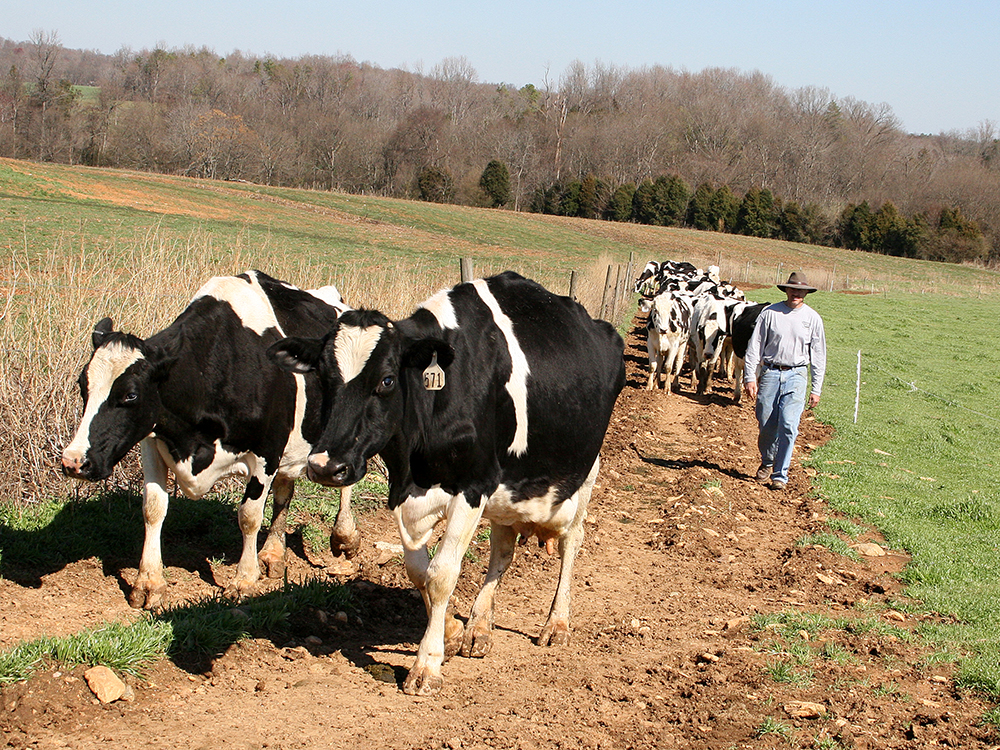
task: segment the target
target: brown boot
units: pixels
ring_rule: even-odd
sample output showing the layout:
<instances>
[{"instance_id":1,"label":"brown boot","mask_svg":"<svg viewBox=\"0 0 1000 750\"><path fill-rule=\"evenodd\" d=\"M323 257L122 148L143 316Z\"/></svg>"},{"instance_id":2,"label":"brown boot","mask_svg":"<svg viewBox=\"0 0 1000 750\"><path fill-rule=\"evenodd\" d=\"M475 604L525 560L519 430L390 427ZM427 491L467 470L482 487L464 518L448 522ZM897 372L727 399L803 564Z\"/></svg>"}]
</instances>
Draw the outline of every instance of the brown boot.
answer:
<instances>
[{"instance_id":1,"label":"brown boot","mask_svg":"<svg viewBox=\"0 0 1000 750\"><path fill-rule=\"evenodd\" d=\"M758 468L755 475L757 480L764 483L769 481L772 470L772 466L762 463Z\"/></svg>"}]
</instances>

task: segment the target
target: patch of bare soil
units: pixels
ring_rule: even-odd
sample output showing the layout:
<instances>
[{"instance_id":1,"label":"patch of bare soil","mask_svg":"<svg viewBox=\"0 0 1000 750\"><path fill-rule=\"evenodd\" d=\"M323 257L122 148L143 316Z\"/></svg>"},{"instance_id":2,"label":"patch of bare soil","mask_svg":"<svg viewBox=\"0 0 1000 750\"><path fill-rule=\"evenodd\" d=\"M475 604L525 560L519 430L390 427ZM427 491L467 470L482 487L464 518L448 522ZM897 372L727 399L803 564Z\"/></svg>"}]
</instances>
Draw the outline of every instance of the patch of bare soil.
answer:
<instances>
[{"instance_id":1,"label":"patch of bare soil","mask_svg":"<svg viewBox=\"0 0 1000 750\"><path fill-rule=\"evenodd\" d=\"M574 640L567 646L540 648L534 644L554 592L558 560L531 546L521 548L499 591L493 651L482 659L454 658L445 665L445 689L434 699L404 696L397 686L413 657L424 626L423 606L408 584L399 559L373 544L399 542L386 512L363 521L365 537L358 574L344 578L362 606L360 619L319 612L296 625L293 641L247 640L205 665L158 663L133 685L135 700L100 705L82 679L83 668L46 672L0 692L0 746L8 748L347 748L358 750L421 748L866 748L987 747L998 741L992 729L978 725L985 703L954 688L951 666L926 666L924 649L902 639L834 629L803 643L816 654L794 682L778 682L768 668L786 661L770 632L755 632L747 619L757 613L796 612L881 620L911 630L919 618L883 609L888 599L901 596L896 574L907 562L899 553L855 562L818 547L796 546L804 535L825 529L826 507L810 493L809 477L797 460L830 436L829 431L806 415L789 489L773 493L752 479L757 463L753 409L728 403L729 385L717 380L715 395L700 400L689 393L645 392L645 345L637 328L626 352L629 381L613 417L573 587ZM0 580L0 645L133 617L124 596L135 570L107 570L98 559L87 559L48 575L34 588ZM169 568L173 601L208 594L233 571L207 563L219 551L206 549L204 565ZM485 570L486 550L479 546L476 560L467 562L457 593L459 614L466 615ZM290 553L290 576L332 575L328 562Z\"/></svg>"}]
</instances>

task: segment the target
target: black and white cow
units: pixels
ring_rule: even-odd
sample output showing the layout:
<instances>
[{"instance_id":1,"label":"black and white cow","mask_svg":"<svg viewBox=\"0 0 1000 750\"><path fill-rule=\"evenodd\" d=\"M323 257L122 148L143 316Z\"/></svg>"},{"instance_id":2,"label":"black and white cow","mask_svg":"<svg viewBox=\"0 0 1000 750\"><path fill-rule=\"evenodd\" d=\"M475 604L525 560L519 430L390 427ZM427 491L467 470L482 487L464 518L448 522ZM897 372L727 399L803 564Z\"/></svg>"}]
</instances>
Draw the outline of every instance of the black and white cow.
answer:
<instances>
[{"instance_id":1,"label":"black and white cow","mask_svg":"<svg viewBox=\"0 0 1000 750\"><path fill-rule=\"evenodd\" d=\"M684 292L663 292L652 299L647 324L647 348L649 367L647 390L664 387L663 382L665 375L666 383L666 392L679 388L678 380L684 361L690 338L694 298Z\"/></svg>"},{"instance_id":2,"label":"black and white cow","mask_svg":"<svg viewBox=\"0 0 1000 750\"><path fill-rule=\"evenodd\" d=\"M692 354L691 362L692 368L692 384L697 383L696 390L698 395L706 395L711 383L711 378L719 362L723 352L723 345L728 335L728 324L724 299L707 293L697 297L694 303L691 324L690 339Z\"/></svg>"},{"instance_id":3,"label":"black and white cow","mask_svg":"<svg viewBox=\"0 0 1000 750\"><path fill-rule=\"evenodd\" d=\"M79 380L85 409L76 434L61 456L65 475L95 481L109 477L114 467L140 440L144 487L143 500L145 539L138 574L129 598L131 606L151 608L161 605L166 588L162 567L160 532L168 507L167 472L170 468L180 489L191 498L203 497L219 479L233 474L249 477L238 515L244 548L228 593L246 593L260 577L256 545L268 489L274 489L274 512L270 532L259 556L273 578L284 571L286 513L296 479L303 471L313 444L320 434L323 395L314 376L294 375L276 366L266 353L270 345L288 335L321 335L334 326L340 313L348 309L333 286L306 292L254 270L235 277L214 277L202 287L179 317L167 328L145 340L114 330L110 317L98 322L92 336L94 351ZM332 540L334 548L353 556L360 538L351 513L349 492L344 492Z\"/></svg>"},{"instance_id":4,"label":"black and white cow","mask_svg":"<svg viewBox=\"0 0 1000 750\"><path fill-rule=\"evenodd\" d=\"M760 314L768 306L765 302L757 304L745 302L731 309L730 328L734 362L734 385L733 400L736 404L741 402L742 388L744 374L743 369L744 360L748 343Z\"/></svg>"},{"instance_id":5,"label":"black and white cow","mask_svg":"<svg viewBox=\"0 0 1000 750\"><path fill-rule=\"evenodd\" d=\"M407 574L424 597L429 622L403 689L410 694L434 694L442 687L442 663L450 655L483 656L490 650L495 588L513 558L516 537L536 536L551 552L557 541L561 562L558 588L537 643L547 645L569 642L571 571L584 534L583 522L599 466L599 453L616 399L624 384L623 341L610 324L591 319L582 306L516 274L509 272L444 290L423 303L411 317L394 323L377 311L346 312L324 339L289 339L271 348L276 359L294 371L317 370L334 406L308 467L310 479L334 486L350 485L363 477L368 459L380 453L390 474L389 506L401 532ZM465 627L445 615L463 556L482 516L491 522L489 571ZM445 529L431 561L426 548L436 525L443 520Z\"/></svg>"}]
</instances>

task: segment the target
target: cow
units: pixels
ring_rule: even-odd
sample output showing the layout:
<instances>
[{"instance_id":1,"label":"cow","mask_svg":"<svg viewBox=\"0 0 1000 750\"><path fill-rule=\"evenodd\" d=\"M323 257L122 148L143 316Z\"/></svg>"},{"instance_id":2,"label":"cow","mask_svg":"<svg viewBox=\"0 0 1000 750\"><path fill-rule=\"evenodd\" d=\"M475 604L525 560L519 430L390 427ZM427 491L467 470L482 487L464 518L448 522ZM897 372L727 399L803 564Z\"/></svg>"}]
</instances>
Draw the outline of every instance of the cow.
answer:
<instances>
[{"instance_id":1,"label":"cow","mask_svg":"<svg viewBox=\"0 0 1000 750\"><path fill-rule=\"evenodd\" d=\"M331 486L348 486L364 476L369 458L381 454L390 476L388 502L401 534L406 572L424 598L429 621L403 688L406 694L431 695L442 689L442 663L455 653L478 657L490 651L496 587L513 557L516 540L537 536L551 553L557 545L561 563L557 589L537 644L545 646L567 643L570 637L570 593L573 564L584 535L583 521L599 467L599 454L615 402L625 382L623 341L610 324L594 320L572 299L552 294L537 283L510 272L461 284L430 297L408 318L394 322L376 310L346 312L324 339L290 338L273 346L270 353L284 366L296 372L317 371L333 405L323 434L308 461L308 477ZM446 613L464 555L481 517L490 521L490 556L488 572L465 625ZM439 521L445 525L432 560L426 547Z\"/></svg>"},{"instance_id":2,"label":"cow","mask_svg":"<svg viewBox=\"0 0 1000 750\"><path fill-rule=\"evenodd\" d=\"M767 306L766 302L757 304L746 302L732 309L730 314L731 318L730 326L734 363L734 384L733 403L740 403L742 394L743 372L743 364L749 340L759 315Z\"/></svg>"},{"instance_id":3,"label":"cow","mask_svg":"<svg viewBox=\"0 0 1000 750\"><path fill-rule=\"evenodd\" d=\"M709 388L712 376L723 352L723 346L728 334L726 311L724 300L711 294L703 294L695 299L691 321L690 340L692 355L692 386L697 381L696 391L698 395L705 395Z\"/></svg>"},{"instance_id":4,"label":"cow","mask_svg":"<svg viewBox=\"0 0 1000 750\"><path fill-rule=\"evenodd\" d=\"M653 299L647 324L647 349L649 360L649 374L647 390L652 390L656 387L664 387L662 375L666 375L666 391L679 387L677 380L684 362L685 353L688 346L693 308L693 297L681 292L668 292L658 295Z\"/></svg>"},{"instance_id":5,"label":"cow","mask_svg":"<svg viewBox=\"0 0 1000 750\"><path fill-rule=\"evenodd\" d=\"M334 286L307 292L254 270L235 277L216 277L207 282L170 326L145 340L113 329L111 318L102 319L92 332L93 355L78 379L85 409L78 429L62 455L62 470L67 476L93 481L104 480L132 447L141 442L145 538L138 574L128 600L133 607L161 607L166 589L162 566L160 535L168 504L167 473L169 468L182 492L195 500L206 494L219 479L233 474L249 477L237 517L243 537L242 555L227 593L239 595L251 590L260 575L256 545L267 493L273 489L274 507L271 529L259 556L271 578L284 572L286 514L296 478L303 472L313 443L319 435L323 397L314 376L293 375L276 366L266 353L268 346L288 335L320 335L331 328L346 308ZM361 538L354 524L348 491L343 493L331 542L335 550L353 557Z\"/></svg>"}]
</instances>

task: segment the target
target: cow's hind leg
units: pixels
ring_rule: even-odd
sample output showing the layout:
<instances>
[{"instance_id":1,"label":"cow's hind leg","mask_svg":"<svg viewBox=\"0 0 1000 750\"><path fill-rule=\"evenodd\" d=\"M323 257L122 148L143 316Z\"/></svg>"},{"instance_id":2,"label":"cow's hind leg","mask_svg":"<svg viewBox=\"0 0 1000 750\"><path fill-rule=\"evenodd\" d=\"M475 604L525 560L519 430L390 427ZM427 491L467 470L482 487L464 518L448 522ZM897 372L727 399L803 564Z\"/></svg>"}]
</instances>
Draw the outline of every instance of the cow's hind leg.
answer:
<instances>
[{"instance_id":1,"label":"cow's hind leg","mask_svg":"<svg viewBox=\"0 0 1000 750\"><path fill-rule=\"evenodd\" d=\"M351 506L352 488L348 486L340 489L340 502L333 531L331 535L331 549L336 556L342 554L348 559L355 557L360 547L361 534L356 526Z\"/></svg>"},{"instance_id":2,"label":"cow's hind leg","mask_svg":"<svg viewBox=\"0 0 1000 750\"><path fill-rule=\"evenodd\" d=\"M271 525L265 542L257 558L265 568L266 574L269 578L280 578L284 575L286 567L286 532L287 514L294 491L294 480L288 477L280 475L275 477L272 486L273 509Z\"/></svg>"},{"instance_id":3,"label":"cow's hind leg","mask_svg":"<svg viewBox=\"0 0 1000 750\"><path fill-rule=\"evenodd\" d=\"M490 560L485 582L476 599L466 626L460 654L467 657L483 657L491 650L491 634L494 622L495 594L501 578L509 566L513 558L517 533L513 527L492 523L490 537Z\"/></svg>"},{"instance_id":4,"label":"cow's hind leg","mask_svg":"<svg viewBox=\"0 0 1000 750\"><path fill-rule=\"evenodd\" d=\"M584 535L584 522L589 502L599 469L601 459L597 458L586 480L578 491L578 506L576 515L571 526L559 540L559 551L561 564L557 590L551 606L549 615L538 639L538 645L543 646L563 645L569 643L571 635L570 618L571 589L573 568L576 556L582 544Z\"/></svg>"},{"instance_id":5,"label":"cow's hind leg","mask_svg":"<svg viewBox=\"0 0 1000 750\"><path fill-rule=\"evenodd\" d=\"M137 576L129 596L129 605L135 608L155 609L162 604L167 585L163 572L161 549L161 530L168 509L169 497L166 489L167 467L150 437L141 442L141 459L143 474L143 512L145 531L144 543Z\"/></svg>"}]
</instances>

